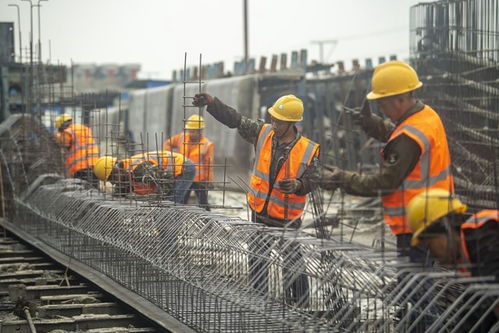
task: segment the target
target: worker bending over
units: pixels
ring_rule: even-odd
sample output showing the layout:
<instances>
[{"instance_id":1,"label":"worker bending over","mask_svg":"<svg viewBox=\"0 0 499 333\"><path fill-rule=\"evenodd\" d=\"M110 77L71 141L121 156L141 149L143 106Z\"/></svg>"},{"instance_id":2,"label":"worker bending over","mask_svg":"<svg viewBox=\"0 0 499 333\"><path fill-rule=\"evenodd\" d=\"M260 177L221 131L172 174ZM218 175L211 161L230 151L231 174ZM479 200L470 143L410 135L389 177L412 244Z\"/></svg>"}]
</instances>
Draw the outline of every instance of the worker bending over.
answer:
<instances>
[{"instance_id":1,"label":"worker bending over","mask_svg":"<svg viewBox=\"0 0 499 333\"><path fill-rule=\"evenodd\" d=\"M142 153L120 160L114 157L108 156L103 156L95 163L94 170L95 175L103 182L109 181L114 187L115 194L120 195L125 195L132 192L138 195L158 194L163 198L168 198L177 203L185 203L185 194L187 190L191 185L195 174L195 168L193 163L182 155L178 153L173 153L166 151L151 151L153 152Z\"/></svg>"},{"instance_id":2,"label":"worker bending over","mask_svg":"<svg viewBox=\"0 0 499 333\"><path fill-rule=\"evenodd\" d=\"M300 134L294 124L302 120L304 108L301 100L293 95L287 95L280 97L268 111L271 117L271 124L265 123L261 120L252 120L242 115L237 111L221 102L218 98L203 93L195 95L193 106L207 106L207 111L216 119L230 128L237 128L240 135L248 142L254 145L255 151L255 160L249 186L250 190L247 194L247 200L252 213L252 221L273 227L299 228L308 193L312 190L313 183L309 179L309 175L316 164L319 153L319 145ZM260 253L256 256L249 259L251 281L256 289L266 294L268 286L268 265L267 261L270 254L265 252L270 248L270 244L259 244L258 249L249 249ZM297 277L284 271L284 285L291 286L285 292L288 300L294 303L308 304L308 277L302 274ZM304 265L300 249L292 249L292 255L286 256L292 263L284 263L285 267L296 265Z\"/></svg>"},{"instance_id":3,"label":"worker bending over","mask_svg":"<svg viewBox=\"0 0 499 333\"><path fill-rule=\"evenodd\" d=\"M94 187L98 187L98 180L94 175L92 169L99 156L99 149L93 136L91 129L85 125L73 123L73 117L67 114L63 114L56 117L55 126L57 130L56 137L56 142L66 150L66 154L65 165L71 177L85 180L92 184Z\"/></svg>"},{"instance_id":4,"label":"worker bending over","mask_svg":"<svg viewBox=\"0 0 499 333\"><path fill-rule=\"evenodd\" d=\"M408 204L408 216L409 224L413 233L411 245L421 244L429 249L431 255L437 259L442 264L452 267L457 267L464 275L479 276L494 276L499 283L499 210L482 210L473 215L466 214L467 206L458 199L453 197L450 192L440 189L433 189L416 195Z\"/></svg>"},{"instance_id":5,"label":"worker bending over","mask_svg":"<svg viewBox=\"0 0 499 333\"><path fill-rule=\"evenodd\" d=\"M429 249L431 255L438 260L441 264L458 270L466 276L483 277L487 276L495 278L492 283L499 283L499 210L482 210L472 215L466 213L468 207L446 190L438 189L432 189L421 193L412 198L408 205L408 217L409 225L413 233L411 244L415 246L420 244ZM497 321L499 317L499 306L495 306L494 314L487 315L480 325L480 332L487 332ZM476 320L475 314L479 319L490 305L484 304L481 309L477 309L469 321L471 328Z\"/></svg>"},{"instance_id":6,"label":"worker bending over","mask_svg":"<svg viewBox=\"0 0 499 333\"><path fill-rule=\"evenodd\" d=\"M185 123L183 131L172 137L164 141L163 148L166 151L170 151L177 152L186 157L194 163L196 168L196 174L191 186L186 193L185 203L187 202L190 195L190 190L194 190L200 206L209 211L208 200L208 190L213 180L214 145L214 144L203 135L203 131L205 124L203 117L196 115L191 115Z\"/></svg>"}]
</instances>

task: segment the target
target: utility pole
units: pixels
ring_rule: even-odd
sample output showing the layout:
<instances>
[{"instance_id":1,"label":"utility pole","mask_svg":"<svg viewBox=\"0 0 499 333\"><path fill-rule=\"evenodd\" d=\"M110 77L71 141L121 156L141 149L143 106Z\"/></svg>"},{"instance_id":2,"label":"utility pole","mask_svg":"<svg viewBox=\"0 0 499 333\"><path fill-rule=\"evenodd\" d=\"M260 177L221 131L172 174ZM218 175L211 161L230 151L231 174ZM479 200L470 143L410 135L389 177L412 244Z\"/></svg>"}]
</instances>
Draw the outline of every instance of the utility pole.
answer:
<instances>
[{"instance_id":1,"label":"utility pole","mask_svg":"<svg viewBox=\"0 0 499 333\"><path fill-rule=\"evenodd\" d=\"M331 49L329 54L327 58L329 58L329 57L334 49L338 42L338 40L321 40L317 41L313 41L310 43L314 44L318 44L319 46L319 62L323 65L325 60L324 55L324 44L329 44L331 45Z\"/></svg>"},{"instance_id":2,"label":"utility pole","mask_svg":"<svg viewBox=\"0 0 499 333\"><path fill-rule=\"evenodd\" d=\"M244 57L245 69L245 73L248 73L249 60L248 57L248 14L247 8L248 2L247 0L243 0L243 12L244 32Z\"/></svg>"},{"instance_id":3,"label":"utility pole","mask_svg":"<svg viewBox=\"0 0 499 333\"><path fill-rule=\"evenodd\" d=\"M31 110L32 106L33 86L33 36L33 5L31 0L23 0L21 1L26 1L30 3L30 70L28 90L27 110L30 114Z\"/></svg>"},{"instance_id":4,"label":"utility pole","mask_svg":"<svg viewBox=\"0 0 499 333\"><path fill-rule=\"evenodd\" d=\"M49 1L47 0L38 0L37 7L38 5L38 60L40 65L42 62L42 56L41 39L41 31L40 12L40 6L41 8L40 2L43 1Z\"/></svg>"},{"instance_id":5,"label":"utility pole","mask_svg":"<svg viewBox=\"0 0 499 333\"><path fill-rule=\"evenodd\" d=\"M8 4L8 6L16 7L17 9L18 22L18 26L19 50L19 63L22 63L22 48L21 29L20 13L20 9L19 5L15 4Z\"/></svg>"}]
</instances>

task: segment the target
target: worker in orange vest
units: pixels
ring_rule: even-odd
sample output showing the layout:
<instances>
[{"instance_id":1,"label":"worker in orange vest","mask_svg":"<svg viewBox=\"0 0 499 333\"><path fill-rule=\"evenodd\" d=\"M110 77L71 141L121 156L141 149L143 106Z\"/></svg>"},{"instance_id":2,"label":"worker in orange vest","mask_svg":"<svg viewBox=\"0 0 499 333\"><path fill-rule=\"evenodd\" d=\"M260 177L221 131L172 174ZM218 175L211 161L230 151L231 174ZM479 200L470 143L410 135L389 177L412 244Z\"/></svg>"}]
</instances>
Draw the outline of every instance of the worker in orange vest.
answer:
<instances>
[{"instance_id":1,"label":"worker in orange vest","mask_svg":"<svg viewBox=\"0 0 499 333\"><path fill-rule=\"evenodd\" d=\"M407 208L409 225L413 233L411 244L415 246L420 244L429 249L430 254L442 264L458 270L466 276L489 276L495 278L495 283L499 282L499 210L482 210L472 215L466 214L467 206L449 192L441 189L431 189L415 196L409 203ZM483 322L480 331L487 331L497 320L499 316L499 305L495 309L495 317L488 317Z\"/></svg>"},{"instance_id":2,"label":"worker in orange vest","mask_svg":"<svg viewBox=\"0 0 499 333\"><path fill-rule=\"evenodd\" d=\"M120 160L111 156L104 156L98 159L93 170L98 179L104 182L108 181L114 185L114 192L118 195L125 195L132 192L138 195L144 195L157 194L162 198L166 198L170 199L176 203L185 203L185 193L192 183L195 173L195 168L193 163L180 154L167 151L151 151L153 152L142 153Z\"/></svg>"},{"instance_id":3,"label":"worker in orange vest","mask_svg":"<svg viewBox=\"0 0 499 333\"><path fill-rule=\"evenodd\" d=\"M314 184L310 181L308 176L317 163L319 154L319 145L300 134L295 124L303 119L303 113L304 109L302 101L294 95L287 95L280 97L268 111L271 118L270 124L259 120L251 120L223 103L217 98L205 93L201 93L194 96L193 105L198 106L207 106L207 111L216 119L230 128L237 128L240 135L248 142L254 145L255 151L255 160L247 195L248 204L252 212L252 221L274 227L299 228L308 193L313 189ZM259 250L263 259L250 257L250 277L255 288L265 293L268 287L266 261L268 244L261 244ZM287 297L292 303L308 304L308 281L306 275L292 276L284 272L286 284L291 286L286 292ZM303 265L303 259L297 247L288 258L294 264Z\"/></svg>"},{"instance_id":4,"label":"worker in orange vest","mask_svg":"<svg viewBox=\"0 0 499 333\"><path fill-rule=\"evenodd\" d=\"M174 136L165 140L163 144L163 150L168 151L178 152L193 162L196 168L196 175L190 188L186 193L186 197L185 201L187 202L190 195L190 190L194 190L200 206L209 211L208 200L208 190L211 186L213 179L214 144L203 135L203 130L205 127L205 122L203 117L196 114L189 117L185 123L184 128L185 132L181 132Z\"/></svg>"},{"instance_id":5,"label":"worker in orange vest","mask_svg":"<svg viewBox=\"0 0 499 333\"><path fill-rule=\"evenodd\" d=\"M85 125L73 123L73 117L67 114L63 114L56 117L55 126L57 129L56 140L59 145L67 150L65 164L71 177L86 180L97 188L98 182L93 173L92 169L99 156L99 148L93 136L91 129Z\"/></svg>"},{"instance_id":6,"label":"worker in orange vest","mask_svg":"<svg viewBox=\"0 0 499 333\"><path fill-rule=\"evenodd\" d=\"M482 210L472 215L466 214L467 206L449 192L441 189L432 189L416 195L408 204L408 221L413 234L411 244L416 245L421 244L428 248L431 254L438 259L440 263L452 267L456 267L464 274L470 276L483 276L492 275L499 283L499 210Z\"/></svg>"},{"instance_id":7,"label":"worker in orange vest","mask_svg":"<svg viewBox=\"0 0 499 333\"><path fill-rule=\"evenodd\" d=\"M368 135L386 143L382 153L383 162L379 172L372 174L363 174L347 171L334 167L325 167L320 178L321 186L326 189L341 188L350 194L362 196L382 196L384 219L397 239L397 247L402 255L408 255L414 263L424 261L425 254L422 250L409 246L412 235L407 220L407 205L411 198L424 191L434 188L444 189L450 192L454 191L453 178L451 174L451 162L445 130L440 117L431 107L414 98L414 91L422 86L415 70L409 65L401 61L391 61L376 67L372 79L372 91L367 95L367 99L376 101L381 112L388 117L391 122L386 121L370 112L369 103L365 101L362 110L358 115L359 122Z\"/></svg>"}]
</instances>

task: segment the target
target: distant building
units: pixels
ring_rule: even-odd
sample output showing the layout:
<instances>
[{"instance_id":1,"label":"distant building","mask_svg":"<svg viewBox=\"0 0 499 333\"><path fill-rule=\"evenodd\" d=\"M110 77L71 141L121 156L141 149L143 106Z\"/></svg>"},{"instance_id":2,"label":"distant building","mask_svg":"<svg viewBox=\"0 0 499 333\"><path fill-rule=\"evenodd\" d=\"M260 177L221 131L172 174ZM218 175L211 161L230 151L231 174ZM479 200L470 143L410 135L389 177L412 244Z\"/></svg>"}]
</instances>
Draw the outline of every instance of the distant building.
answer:
<instances>
[{"instance_id":1,"label":"distant building","mask_svg":"<svg viewBox=\"0 0 499 333\"><path fill-rule=\"evenodd\" d=\"M107 91L122 91L131 82L137 80L138 73L140 70L140 64L104 64L100 65L92 64L74 64L72 70L74 91L77 93L93 93ZM71 82L71 77L68 78L67 82ZM68 75L71 75L71 71L68 71Z\"/></svg>"}]
</instances>

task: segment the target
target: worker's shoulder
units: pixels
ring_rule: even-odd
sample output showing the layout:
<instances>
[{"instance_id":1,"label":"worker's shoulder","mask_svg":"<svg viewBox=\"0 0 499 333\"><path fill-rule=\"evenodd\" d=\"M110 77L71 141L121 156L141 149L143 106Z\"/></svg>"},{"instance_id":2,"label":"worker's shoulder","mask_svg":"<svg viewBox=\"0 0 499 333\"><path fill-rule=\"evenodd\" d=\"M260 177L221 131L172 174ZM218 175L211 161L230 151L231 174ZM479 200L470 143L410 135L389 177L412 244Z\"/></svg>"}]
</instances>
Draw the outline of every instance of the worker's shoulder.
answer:
<instances>
[{"instance_id":1,"label":"worker's shoulder","mask_svg":"<svg viewBox=\"0 0 499 333\"><path fill-rule=\"evenodd\" d=\"M213 145L213 141L208 138L205 136L203 136L203 140L206 145Z\"/></svg>"},{"instance_id":2,"label":"worker's shoulder","mask_svg":"<svg viewBox=\"0 0 499 333\"><path fill-rule=\"evenodd\" d=\"M321 144L317 143L309 138L303 135L301 135L300 138L300 140L302 140L308 144L314 145L315 147L315 145L319 147L320 145Z\"/></svg>"}]
</instances>

